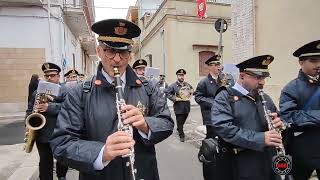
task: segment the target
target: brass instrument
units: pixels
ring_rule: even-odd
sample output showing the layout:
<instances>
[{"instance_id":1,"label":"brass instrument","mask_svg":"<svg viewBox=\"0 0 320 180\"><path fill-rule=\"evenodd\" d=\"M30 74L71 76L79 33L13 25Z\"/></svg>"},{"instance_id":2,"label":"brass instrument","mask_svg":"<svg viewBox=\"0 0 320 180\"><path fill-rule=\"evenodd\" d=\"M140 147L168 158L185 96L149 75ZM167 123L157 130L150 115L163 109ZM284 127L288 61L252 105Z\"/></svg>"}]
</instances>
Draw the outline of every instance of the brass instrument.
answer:
<instances>
[{"instance_id":1,"label":"brass instrument","mask_svg":"<svg viewBox=\"0 0 320 180\"><path fill-rule=\"evenodd\" d=\"M284 147L282 143L280 146L276 148L277 153L278 154L273 157L272 162L272 167L275 173L280 176L282 180L293 180L292 176L288 175L292 169L292 160L291 156L287 155ZM287 128L291 127L288 123L284 123L282 127L277 129L273 126L272 121L271 111L267 108L267 102L264 97L264 93L262 89L259 89L258 92L261 99L264 112L264 116L267 121L269 130L274 130L280 133Z\"/></svg>"},{"instance_id":2,"label":"brass instrument","mask_svg":"<svg viewBox=\"0 0 320 180\"><path fill-rule=\"evenodd\" d=\"M124 98L124 94L122 88L122 84L118 67L114 67L115 87L117 92L116 93L116 101L118 120L118 130L120 131L124 131L128 133L132 136L133 136L133 128L131 125L127 124L123 124L122 120L123 120L122 116L123 112L120 108L126 105ZM128 157L128 161L126 164L127 168L128 166L130 170L131 180L136 180L136 173L137 171L134 165L135 161L135 158L134 147L132 147L129 154L122 156L124 157Z\"/></svg>"},{"instance_id":3,"label":"brass instrument","mask_svg":"<svg viewBox=\"0 0 320 180\"><path fill-rule=\"evenodd\" d=\"M179 91L178 95L176 95L176 101L190 101L191 98L193 94L193 89L189 87L191 86L187 85L183 85L182 83L182 86Z\"/></svg>"},{"instance_id":4,"label":"brass instrument","mask_svg":"<svg viewBox=\"0 0 320 180\"><path fill-rule=\"evenodd\" d=\"M225 73L221 71L219 75L218 76L218 82L221 86L228 87L233 86L235 82L234 81L232 75L228 73Z\"/></svg>"},{"instance_id":5,"label":"brass instrument","mask_svg":"<svg viewBox=\"0 0 320 180\"><path fill-rule=\"evenodd\" d=\"M24 149L26 153L30 153L32 151L34 144L37 131L44 127L44 126L46 123L46 119L42 114L38 113L38 112L37 108L39 104L42 104L48 102L48 95L44 93L37 93L33 108L32 114L29 115L26 119L26 127L28 130L26 134L25 140L25 144Z\"/></svg>"}]
</instances>

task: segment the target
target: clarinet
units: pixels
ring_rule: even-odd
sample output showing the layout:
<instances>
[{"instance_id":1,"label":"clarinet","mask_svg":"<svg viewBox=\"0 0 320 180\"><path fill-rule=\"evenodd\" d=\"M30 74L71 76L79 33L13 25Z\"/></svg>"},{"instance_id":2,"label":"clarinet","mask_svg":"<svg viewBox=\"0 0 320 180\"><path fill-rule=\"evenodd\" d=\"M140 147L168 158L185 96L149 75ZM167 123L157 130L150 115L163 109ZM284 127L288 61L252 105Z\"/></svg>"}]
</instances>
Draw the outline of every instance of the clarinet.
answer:
<instances>
[{"instance_id":1,"label":"clarinet","mask_svg":"<svg viewBox=\"0 0 320 180\"><path fill-rule=\"evenodd\" d=\"M122 116L124 112L120 108L126 105L124 98L124 94L122 88L122 84L118 67L114 67L115 86L116 90L116 101L118 120L118 130L120 131L124 131L128 133L132 136L133 136L133 129L131 125L127 124L126 125L122 123L123 119ZM126 166L129 167L131 180L136 180L136 172L137 172L134 165L135 159L134 147L131 147L130 150L129 154L121 156L124 157L128 157L128 162L127 160Z\"/></svg>"},{"instance_id":2,"label":"clarinet","mask_svg":"<svg viewBox=\"0 0 320 180\"><path fill-rule=\"evenodd\" d=\"M312 76L308 75L309 81L310 83L315 84L320 86L320 69L317 69L317 74L314 76Z\"/></svg>"},{"instance_id":3,"label":"clarinet","mask_svg":"<svg viewBox=\"0 0 320 180\"><path fill-rule=\"evenodd\" d=\"M276 151L277 153L272 159L272 167L274 171L277 175L279 175L282 180L293 180L293 177L290 175L288 175L292 169L292 160L291 156L286 154L285 149L283 143L278 147L276 147ZM282 131L291 126L287 123L284 124L283 127L277 128L274 127L272 123L272 119L271 112L267 107L267 101L265 100L264 93L262 89L259 89L258 92L261 99L264 112L264 116L268 124L268 129L270 130L274 130L281 134Z\"/></svg>"}]
</instances>

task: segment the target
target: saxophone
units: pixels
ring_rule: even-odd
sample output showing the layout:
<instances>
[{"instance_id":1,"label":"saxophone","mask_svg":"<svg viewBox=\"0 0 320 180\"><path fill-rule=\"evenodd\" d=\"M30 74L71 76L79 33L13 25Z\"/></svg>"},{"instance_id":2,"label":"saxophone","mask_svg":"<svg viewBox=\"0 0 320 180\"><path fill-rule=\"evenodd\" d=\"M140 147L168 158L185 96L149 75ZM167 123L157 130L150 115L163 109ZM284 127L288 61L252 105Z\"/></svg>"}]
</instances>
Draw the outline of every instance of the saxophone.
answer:
<instances>
[{"instance_id":1,"label":"saxophone","mask_svg":"<svg viewBox=\"0 0 320 180\"><path fill-rule=\"evenodd\" d=\"M120 131L124 131L128 133L132 136L133 136L133 128L131 125L127 124L123 124L122 119L123 121L122 117L123 111L120 109L125 105L126 105L124 98L124 94L122 88L122 84L118 67L113 67L115 80L116 96L116 101L118 120L118 130ZM131 180L136 180L136 172L137 172L134 165L135 161L135 158L134 147L132 147L129 154L122 156L124 157L128 157L128 161L126 164L127 167L129 167L130 171Z\"/></svg>"},{"instance_id":2,"label":"saxophone","mask_svg":"<svg viewBox=\"0 0 320 180\"><path fill-rule=\"evenodd\" d=\"M292 169L292 160L291 156L287 155L284 147L282 143L279 148L278 146L276 149L277 154L272 158L272 167L275 173L280 176L282 180L293 180L292 176L288 175ZM258 92L261 99L264 112L264 116L268 124L268 129L270 130L274 130L281 134L282 131L290 127L289 123L284 123L283 126L279 128L275 128L272 123L272 119L271 112L267 107L267 101L265 100L264 93L262 89L259 89Z\"/></svg>"},{"instance_id":3,"label":"saxophone","mask_svg":"<svg viewBox=\"0 0 320 180\"><path fill-rule=\"evenodd\" d=\"M32 151L34 144L37 132L37 130L39 130L44 127L44 126L46 123L46 119L43 115L38 112L37 108L39 104L42 104L48 102L49 97L50 96L44 93L37 93L36 95L35 102L34 102L32 114L28 115L26 119L26 127L28 130L26 133L24 141L25 141L25 144L24 149L26 153L30 153Z\"/></svg>"}]
</instances>

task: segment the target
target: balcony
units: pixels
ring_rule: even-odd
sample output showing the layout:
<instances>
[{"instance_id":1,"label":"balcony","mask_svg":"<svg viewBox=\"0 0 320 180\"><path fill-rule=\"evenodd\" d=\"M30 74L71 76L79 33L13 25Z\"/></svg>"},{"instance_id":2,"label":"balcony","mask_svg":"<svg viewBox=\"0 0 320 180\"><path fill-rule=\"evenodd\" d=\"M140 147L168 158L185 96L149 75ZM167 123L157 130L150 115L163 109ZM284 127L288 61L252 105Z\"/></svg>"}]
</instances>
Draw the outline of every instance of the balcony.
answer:
<instances>
[{"instance_id":1,"label":"balcony","mask_svg":"<svg viewBox=\"0 0 320 180\"><path fill-rule=\"evenodd\" d=\"M72 32L76 37L83 36L91 36L91 32L90 28L91 24L91 18L87 16L88 12L86 12L86 11L88 7L84 6L83 3L87 1L85 0L64 0L63 8L64 10L64 16L66 23Z\"/></svg>"},{"instance_id":2,"label":"balcony","mask_svg":"<svg viewBox=\"0 0 320 180\"><path fill-rule=\"evenodd\" d=\"M43 1L44 0L0 0L0 6L7 5L42 5Z\"/></svg>"},{"instance_id":3,"label":"balcony","mask_svg":"<svg viewBox=\"0 0 320 180\"><path fill-rule=\"evenodd\" d=\"M89 56L96 55L96 38L93 36L80 36L79 39L80 37L80 42L82 47L86 52Z\"/></svg>"},{"instance_id":4,"label":"balcony","mask_svg":"<svg viewBox=\"0 0 320 180\"><path fill-rule=\"evenodd\" d=\"M136 24L137 26L138 24L138 6L130 6L128 11L126 19Z\"/></svg>"}]
</instances>

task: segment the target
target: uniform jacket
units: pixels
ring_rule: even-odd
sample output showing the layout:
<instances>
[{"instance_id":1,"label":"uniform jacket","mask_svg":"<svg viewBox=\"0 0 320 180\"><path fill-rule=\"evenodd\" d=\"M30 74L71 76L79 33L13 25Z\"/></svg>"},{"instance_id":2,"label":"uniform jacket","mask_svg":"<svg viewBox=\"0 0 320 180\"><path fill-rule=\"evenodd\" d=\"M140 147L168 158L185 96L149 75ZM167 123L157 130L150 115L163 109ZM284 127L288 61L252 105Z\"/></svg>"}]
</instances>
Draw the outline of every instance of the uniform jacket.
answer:
<instances>
[{"instance_id":1,"label":"uniform jacket","mask_svg":"<svg viewBox=\"0 0 320 180\"><path fill-rule=\"evenodd\" d=\"M201 80L198 84L194 94L195 94L195 100L200 106L204 125L210 125L211 123L211 109L214 99L216 92L220 86L215 79L214 80L210 74L208 74L208 76Z\"/></svg>"},{"instance_id":2,"label":"uniform jacket","mask_svg":"<svg viewBox=\"0 0 320 180\"><path fill-rule=\"evenodd\" d=\"M235 93L232 98L226 90L223 90L216 95L211 112L212 125L217 135L230 145L231 148L240 148L244 150L234 156L233 166L237 172L235 179L244 179L253 180L257 179L262 180L270 180L275 178L271 168L271 148L265 147L264 136L264 132L268 130L267 121L264 119L262 105L260 99L254 100L232 88L230 89ZM265 95L268 109L272 112L276 112L276 107L269 96Z\"/></svg>"},{"instance_id":3,"label":"uniform jacket","mask_svg":"<svg viewBox=\"0 0 320 180\"><path fill-rule=\"evenodd\" d=\"M156 84L157 88L161 91L161 90L164 91L164 89L168 88L168 84L164 81L160 82L159 80Z\"/></svg>"},{"instance_id":4,"label":"uniform jacket","mask_svg":"<svg viewBox=\"0 0 320 180\"><path fill-rule=\"evenodd\" d=\"M54 97L53 101L48 103L48 110L45 112L41 113L46 119L46 123L44 127L37 132L36 141L44 143L48 143L50 139L56 124L57 117L60 111L63 102L67 93L67 87L63 85L61 85L60 91L58 97ZM35 100L37 91L34 91L32 95L32 99L31 100L28 104L28 109L26 110L26 114L27 116L31 114L32 113Z\"/></svg>"},{"instance_id":5,"label":"uniform jacket","mask_svg":"<svg viewBox=\"0 0 320 180\"><path fill-rule=\"evenodd\" d=\"M117 131L118 118L117 118L115 89L105 78L101 72L102 66L100 62L97 73L96 80L92 84L91 89L89 93L84 93L81 85L72 88L68 94L65 102L58 117L58 122L52 138L51 144L55 157L59 160L65 162L68 166L76 169L80 171L80 180L127 180L129 171L125 165L126 159L119 157L111 161L103 170L99 171L94 170L93 164L96 159L108 136ZM174 124L164 98L161 98L157 89L153 86L144 86L129 65L126 70L126 83L124 91L126 104L137 106L139 102L145 106L145 119L151 132L149 139L144 139L134 128L135 152L135 164L137 171L138 179L151 180L159 180L157 165L156 154L154 144L158 143L165 139L172 134ZM102 82L96 84L95 82Z\"/></svg>"},{"instance_id":6,"label":"uniform jacket","mask_svg":"<svg viewBox=\"0 0 320 180\"><path fill-rule=\"evenodd\" d=\"M295 132L304 132L301 134L297 134L296 136L292 136L293 138L289 143L289 152L298 152L303 155L302 159L306 161L306 163L315 168L320 169L320 143L319 139L320 135L320 97L313 101L313 104L310 105L309 109L303 110L302 109L305 105L309 99L316 91L320 87L315 84L309 83L308 78L304 73L300 70L298 77L290 82L282 89L280 99L280 108L281 118L289 123L292 123L292 130ZM306 148L311 147L313 148Z\"/></svg>"},{"instance_id":7,"label":"uniform jacket","mask_svg":"<svg viewBox=\"0 0 320 180\"><path fill-rule=\"evenodd\" d=\"M193 88L189 83L185 82L181 83L179 81L175 81L177 82L171 84L166 90L165 88L165 92L168 98L174 103L173 107L174 107L175 114L188 114L190 111L190 101L181 101L177 99L181 98L179 94L180 89L184 86L188 86L191 90L190 94L191 92L193 95Z\"/></svg>"}]
</instances>

